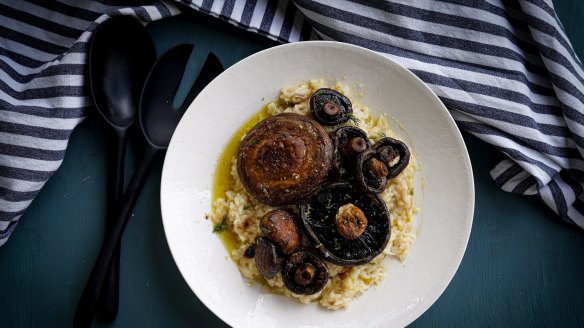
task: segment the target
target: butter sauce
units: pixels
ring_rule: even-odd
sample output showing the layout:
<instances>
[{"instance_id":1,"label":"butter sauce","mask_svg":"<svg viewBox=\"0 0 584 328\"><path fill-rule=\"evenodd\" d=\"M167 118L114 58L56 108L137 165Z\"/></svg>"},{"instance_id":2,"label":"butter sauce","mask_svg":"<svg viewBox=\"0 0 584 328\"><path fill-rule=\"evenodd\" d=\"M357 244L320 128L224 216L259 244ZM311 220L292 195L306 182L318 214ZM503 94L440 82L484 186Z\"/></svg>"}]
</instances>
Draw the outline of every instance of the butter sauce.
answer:
<instances>
[{"instance_id":1,"label":"butter sauce","mask_svg":"<svg viewBox=\"0 0 584 328\"><path fill-rule=\"evenodd\" d=\"M237 130L234 133L226 144L217 161L213 182L212 191L212 211L215 212L214 204L217 199L222 198L226 198L226 191L233 189L235 182L231 172L232 158L236 156L242 139L253 127L261 121L269 117L267 106L263 106L261 110L256 113L251 117ZM239 246L236 236L232 231L226 229L218 234L228 252L230 257L233 250Z\"/></svg>"}]
</instances>

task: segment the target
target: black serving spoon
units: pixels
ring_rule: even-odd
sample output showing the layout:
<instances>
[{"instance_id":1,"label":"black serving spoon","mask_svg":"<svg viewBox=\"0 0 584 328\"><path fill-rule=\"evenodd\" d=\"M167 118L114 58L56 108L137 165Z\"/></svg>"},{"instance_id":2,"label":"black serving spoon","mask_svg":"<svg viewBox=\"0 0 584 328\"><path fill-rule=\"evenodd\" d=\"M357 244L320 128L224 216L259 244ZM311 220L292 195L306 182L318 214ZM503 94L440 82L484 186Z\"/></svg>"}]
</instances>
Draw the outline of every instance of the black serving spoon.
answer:
<instances>
[{"instance_id":1,"label":"black serving spoon","mask_svg":"<svg viewBox=\"0 0 584 328\"><path fill-rule=\"evenodd\" d=\"M110 219L114 219L114 207L123 193L124 181L124 169L126 142L129 130L138 117L138 106L142 89L147 76L156 59L154 44L144 26L136 20L127 16L110 18L96 29L91 42L89 52L89 81L92 99L99 112L112 131L113 148L112 175L110 197L111 197L108 214ZM115 250L106 278L105 287L99 301L104 321L111 322L117 317L119 300L119 264L120 250L119 245ZM114 220L108 220L106 228L111 229L114 224Z\"/></svg>"},{"instance_id":2,"label":"black serving spoon","mask_svg":"<svg viewBox=\"0 0 584 328\"><path fill-rule=\"evenodd\" d=\"M139 125L146 143L143 158L133 174L128 186L118 206L115 217L115 226L107 234L81 297L74 319L74 327L89 327L96 312L95 302L99 295L106 277L107 269L112 259L114 250L119 244L124 230L136 201L145 181L146 176L156 156L166 150L175 129L185 111L195 97L207 84L223 71L223 67L215 55L210 53L205 62L197 79L188 94L185 100L179 108L174 108L173 100L181 80L193 47L187 44L175 47L166 52L155 64L147 79L141 95L139 110Z\"/></svg>"}]
</instances>

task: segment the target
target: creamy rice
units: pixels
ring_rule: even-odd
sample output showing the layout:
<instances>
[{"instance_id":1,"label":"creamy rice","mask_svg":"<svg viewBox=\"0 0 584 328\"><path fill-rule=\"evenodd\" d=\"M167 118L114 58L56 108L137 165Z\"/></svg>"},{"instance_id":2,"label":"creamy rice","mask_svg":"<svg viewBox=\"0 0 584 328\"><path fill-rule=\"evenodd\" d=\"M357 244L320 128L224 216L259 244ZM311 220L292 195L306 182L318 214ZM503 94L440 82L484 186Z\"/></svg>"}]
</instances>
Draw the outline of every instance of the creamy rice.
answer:
<instances>
[{"instance_id":1,"label":"creamy rice","mask_svg":"<svg viewBox=\"0 0 584 328\"><path fill-rule=\"evenodd\" d=\"M322 291L313 295L296 295L285 289L280 272L271 280L264 279L258 271L253 259L244 258L244 252L260 234L259 221L264 214L275 208L260 203L245 190L238 176L236 161L236 155L231 158L231 167L232 185L226 188L226 197L214 200L211 218L215 224L226 218L226 228L235 234L235 246L231 255L244 277L254 281L261 281L273 292L296 298L302 303L319 302L323 307L333 310L347 307L351 301L382 280L385 274L383 259L388 255L404 261L416 237L414 230L414 215L417 211L414 199L414 178L417 168L416 156L412 151L410 162L406 169L397 177L390 180L386 189L381 195L390 212L391 226L391 237L386 249L370 263L353 267L339 266L326 262L331 278ZM279 99L268 104L266 110L269 116L290 112L310 116L309 99L313 92L320 88L327 87L342 93L351 100L353 107L353 114L357 119L344 124L356 126L365 131L373 144L385 135L394 138L400 139L390 128L386 116L373 116L367 107L359 103L360 94L353 94L349 86L340 83L330 84L323 80L312 80L283 88L280 93ZM287 206L289 210L298 213L298 206ZM324 127L330 132L337 127Z\"/></svg>"}]
</instances>

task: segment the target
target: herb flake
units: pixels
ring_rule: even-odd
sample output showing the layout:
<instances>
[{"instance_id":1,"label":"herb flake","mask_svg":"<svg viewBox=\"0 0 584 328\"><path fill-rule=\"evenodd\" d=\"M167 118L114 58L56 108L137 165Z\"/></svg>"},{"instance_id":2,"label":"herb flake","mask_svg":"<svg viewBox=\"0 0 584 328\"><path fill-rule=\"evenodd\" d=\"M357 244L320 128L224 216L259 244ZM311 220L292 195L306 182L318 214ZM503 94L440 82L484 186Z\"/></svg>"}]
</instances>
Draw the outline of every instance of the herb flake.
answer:
<instances>
[{"instance_id":1,"label":"herb flake","mask_svg":"<svg viewBox=\"0 0 584 328\"><path fill-rule=\"evenodd\" d=\"M379 139L383 139L383 138L387 137L386 133L382 131L377 131L379 132L375 133L375 138L379 140Z\"/></svg>"},{"instance_id":2,"label":"herb flake","mask_svg":"<svg viewBox=\"0 0 584 328\"><path fill-rule=\"evenodd\" d=\"M250 140L247 144L247 147L253 148L259 144L259 140L257 139L252 139L254 140Z\"/></svg>"},{"instance_id":3,"label":"herb flake","mask_svg":"<svg viewBox=\"0 0 584 328\"><path fill-rule=\"evenodd\" d=\"M213 228L213 233L220 233L226 229L227 221L225 216L224 215L221 222L215 224Z\"/></svg>"},{"instance_id":4,"label":"herb flake","mask_svg":"<svg viewBox=\"0 0 584 328\"><path fill-rule=\"evenodd\" d=\"M347 117L349 117L349 122L350 120L353 124L358 125L361 123L361 119L360 119L353 114L351 114Z\"/></svg>"}]
</instances>

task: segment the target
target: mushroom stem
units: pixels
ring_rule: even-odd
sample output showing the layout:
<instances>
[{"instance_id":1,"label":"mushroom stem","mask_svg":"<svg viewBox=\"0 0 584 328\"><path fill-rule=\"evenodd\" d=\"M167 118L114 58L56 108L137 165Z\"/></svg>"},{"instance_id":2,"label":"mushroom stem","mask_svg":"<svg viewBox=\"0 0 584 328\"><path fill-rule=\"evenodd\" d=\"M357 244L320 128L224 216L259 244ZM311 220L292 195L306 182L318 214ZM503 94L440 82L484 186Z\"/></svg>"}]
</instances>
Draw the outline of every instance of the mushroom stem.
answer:
<instances>
[{"instance_id":1,"label":"mushroom stem","mask_svg":"<svg viewBox=\"0 0 584 328\"><path fill-rule=\"evenodd\" d=\"M343 150L343 152L347 155L352 155L357 154L367 149L368 145L365 139L361 137L355 137L351 139L344 145Z\"/></svg>"},{"instance_id":2,"label":"mushroom stem","mask_svg":"<svg viewBox=\"0 0 584 328\"><path fill-rule=\"evenodd\" d=\"M316 271L313 265L309 263L301 263L297 268L295 274L295 282L301 286L305 286L309 285L312 281L316 273Z\"/></svg>"},{"instance_id":3,"label":"mushroom stem","mask_svg":"<svg viewBox=\"0 0 584 328\"><path fill-rule=\"evenodd\" d=\"M330 116L335 116L339 114L340 110L339 106L334 101L330 100L324 104L323 109L326 114Z\"/></svg>"},{"instance_id":4,"label":"mushroom stem","mask_svg":"<svg viewBox=\"0 0 584 328\"><path fill-rule=\"evenodd\" d=\"M357 238L363 234L368 225L368 221L365 215L362 210L353 204L349 203L340 207L337 212L335 219L335 223L338 231L344 238L352 240Z\"/></svg>"},{"instance_id":5,"label":"mushroom stem","mask_svg":"<svg viewBox=\"0 0 584 328\"><path fill-rule=\"evenodd\" d=\"M387 165L382 161L374 157L366 163L367 174L368 173L373 177L377 178L378 179L386 177L389 173L389 171Z\"/></svg>"}]
</instances>

